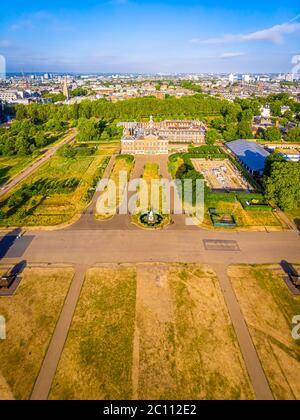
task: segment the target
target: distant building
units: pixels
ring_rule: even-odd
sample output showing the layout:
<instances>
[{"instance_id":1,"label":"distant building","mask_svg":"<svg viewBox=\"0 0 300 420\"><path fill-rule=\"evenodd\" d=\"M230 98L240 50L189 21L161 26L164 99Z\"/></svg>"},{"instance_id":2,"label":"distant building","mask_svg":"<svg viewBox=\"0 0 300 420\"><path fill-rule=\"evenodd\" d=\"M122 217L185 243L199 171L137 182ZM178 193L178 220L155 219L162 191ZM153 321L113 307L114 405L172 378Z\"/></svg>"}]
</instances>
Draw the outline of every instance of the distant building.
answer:
<instances>
[{"instance_id":1,"label":"distant building","mask_svg":"<svg viewBox=\"0 0 300 420\"><path fill-rule=\"evenodd\" d=\"M251 81L251 76L248 74L246 74L242 76L242 79L244 83L250 83Z\"/></svg>"},{"instance_id":2,"label":"distant building","mask_svg":"<svg viewBox=\"0 0 300 420\"><path fill-rule=\"evenodd\" d=\"M234 84L235 80L235 78L234 74L231 73L229 76L229 83Z\"/></svg>"},{"instance_id":3,"label":"distant building","mask_svg":"<svg viewBox=\"0 0 300 420\"><path fill-rule=\"evenodd\" d=\"M281 114L284 115L285 113L286 112L291 110L289 106L282 106L281 109Z\"/></svg>"},{"instance_id":4,"label":"distant building","mask_svg":"<svg viewBox=\"0 0 300 420\"><path fill-rule=\"evenodd\" d=\"M168 155L169 151L169 141L165 138L163 138L153 133L146 134L141 134L136 136L132 136L128 135L123 137L121 142L122 146L122 154L141 155Z\"/></svg>"},{"instance_id":5,"label":"distant building","mask_svg":"<svg viewBox=\"0 0 300 420\"><path fill-rule=\"evenodd\" d=\"M2 102L12 103L17 101L18 99L18 93L17 91L9 90L2 90L4 91L0 91L0 100L4 101Z\"/></svg>"},{"instance_id":6,"label":"distant building","mask_svg":"<svg viewBox=\"0 0 300 420\"><path fill-rule=\"evenodd\" d=\"M265 106L267 107L262 107L261 110L261 117L266 118L270 118L271 116L271 110L269 106Z\"/></svg>"},{"instance_id":7,"label":"distant building","mask_svg":"<svg viewBox=\"0 0 300 420\"><path fill-rule=\"evenodd\" d=\"M286 161L299 162L300 162L300 149L296 150L297 149L292 150L284 149L279 149L275 151L280 154Z\"/></svg>"},{"instance_id":8,"label":"distant building","mask_svg":"<svg viewBox=\"0 0 300 420\"><path fill-rule=\"evenodd\" d=\"M133 137L138 133L138 135L142 134L150 130L155 132L158 137L165 138L172 144L178 143L179 144L205 144L206 127L204 123L198 120L167 120L160 122L154 122L152 116L149 122L145 123L141 122L122 122L117 125L124 127L124 136L128 135L128 130L131 130Z\"/></svg>"},{"instance_id":9,"label":"distant building","mask_svg":"<svg viewBox=\"0 0 300 420\"><path fill-rule=\"evenodd\" d=\"M241 139L226 143L227 148L233 153L242 164L251 174L256 175L263 175L265 164L266 159L270 154L261 146L253 142L247 141Z\"/></svg>"},{"instance_id":10,"label":"distant building","mask_svg":"<svg viewBox=\"0 0 300 420\"><path fill-rule=\"evenodd\" d=\"M285 143L284 145L280 144L269 144L266 146L269 151L278 153L287 161L300 162L300 146L299 144L291 143Z\"/></svg>"},{"instance_id":11,"label":"distant building","mask_svg":"<svg viewBox=\"0 0 300 420\"><path fill-rule=\"evenodd\" d=\"M67 82L67 78L65 76L63 84L63 94L67 99L68 101L69 99L69 91Z\"/></svg>"}]
</instances>

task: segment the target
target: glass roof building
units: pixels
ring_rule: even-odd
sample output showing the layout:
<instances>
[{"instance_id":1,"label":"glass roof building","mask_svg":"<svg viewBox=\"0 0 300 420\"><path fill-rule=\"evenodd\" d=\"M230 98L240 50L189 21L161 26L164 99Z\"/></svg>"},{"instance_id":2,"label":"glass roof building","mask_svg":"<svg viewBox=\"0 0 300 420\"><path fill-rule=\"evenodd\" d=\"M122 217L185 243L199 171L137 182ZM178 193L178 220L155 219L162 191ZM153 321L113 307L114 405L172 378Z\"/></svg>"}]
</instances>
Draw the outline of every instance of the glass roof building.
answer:
<instances>
[{"instance_id":1,"label":"glass roof building","mask_svg":"<svg viewBox=\"0 0 300 420\"><path fill-rule=\"evenodd\" d=\"M261 146L253 142L245 140L236 140L231 142L226 143L227 148L234 154L243 165L250 173L258 175L262 175L265 167L265 162L266 158L271 154Z\"/></svg>"}]
</instances>

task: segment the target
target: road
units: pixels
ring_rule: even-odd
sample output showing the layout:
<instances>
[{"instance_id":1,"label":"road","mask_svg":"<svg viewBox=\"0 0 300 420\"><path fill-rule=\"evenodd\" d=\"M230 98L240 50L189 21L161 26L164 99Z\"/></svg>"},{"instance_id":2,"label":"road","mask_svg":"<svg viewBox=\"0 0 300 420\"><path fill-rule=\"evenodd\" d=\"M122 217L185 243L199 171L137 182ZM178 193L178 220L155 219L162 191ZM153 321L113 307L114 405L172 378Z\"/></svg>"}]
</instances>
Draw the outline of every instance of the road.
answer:
<instances>
[{"instance_id":1,"label":"road","mask_svg":"<svg viewBox=\"0 0 300 420\"><path fill-rule=\"evenodd\" d=\"M67 135L65 139L53 147L46 150L42 157L36 161L13 179L8 183L3 186L0 192L0 198L6 194L18 184L28 177L42 165L47 162L51 158L52 158L60 147L66 144L72 143L76 136L76 132L73 128L69 134Z\"/></svg>"},{"instance_id":2,"label":"road","mask_svg":"<svg viewBox=\"0 0 300 420\"><path fill-rule=\"evenodd\" d=\"M139 229L129 230L125 229L119 230L100 230L89 229L42 232L27 231L23 238L18 240L2 253L4 262L24 259L31 263L66 263L92 265L103 262L177 262L190 263L195 262L228 264L239 263L258 264L279 262L284 259L293 262L299 261L300 255L300 242L298 232L280 232L276 233L256 232L226 232L206 231L198 229L178 230L144 231Z\"/></svg>"}]
</instances>

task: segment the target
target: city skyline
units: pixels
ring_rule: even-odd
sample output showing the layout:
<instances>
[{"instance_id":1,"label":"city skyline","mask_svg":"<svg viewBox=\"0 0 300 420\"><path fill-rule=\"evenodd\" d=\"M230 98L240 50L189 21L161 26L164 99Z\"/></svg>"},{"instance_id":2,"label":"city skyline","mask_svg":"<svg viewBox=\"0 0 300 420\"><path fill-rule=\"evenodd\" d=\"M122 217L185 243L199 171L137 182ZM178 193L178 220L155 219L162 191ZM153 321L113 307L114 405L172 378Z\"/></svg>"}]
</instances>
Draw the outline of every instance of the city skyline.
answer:
<instances>
[{"instance_id":1,"label":"city skyline","mask_svg":"<svg viewBox=\"0 0 300 420\"><path fill-rule=\"evenodd\" d=\"M245 73L271 73L292 71L292 57L299 54L300 10L295 0L283 5L278 0L269 4L262 4L257 1L247 4L240 4L238 9L232 0L227 2L226 6L219 1L214 2L213 7L209 1L200 2L190 1L188 5L181 1L141 1L123 0L75 2L71 5L56 1L43 3L43 9L30 1L24 4L18 0L12 5L7 3L2 6L0 37L0 52L6 59L8 72L26 71L31 72L87 72L108 73L112 72L125 73L201 73L226 72Z\"/></svg>"}]
</instances>

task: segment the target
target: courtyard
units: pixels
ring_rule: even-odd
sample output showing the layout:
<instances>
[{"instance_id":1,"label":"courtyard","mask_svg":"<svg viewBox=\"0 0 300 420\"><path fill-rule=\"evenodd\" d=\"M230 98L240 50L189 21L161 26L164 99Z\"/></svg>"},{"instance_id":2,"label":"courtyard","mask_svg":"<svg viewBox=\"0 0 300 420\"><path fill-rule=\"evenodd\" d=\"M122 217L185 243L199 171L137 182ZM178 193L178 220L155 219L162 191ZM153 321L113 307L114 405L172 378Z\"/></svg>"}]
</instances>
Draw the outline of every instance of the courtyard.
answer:
<instances>
[{"instance_id":1,"label":"courtyard","mask_svg":"<svg viewBox=\"0 0 300 420\"><path fill-rule=\"evenodd\" d=\"M203 174L208 185L213 191L229 191L252 191L253 189L250 185L239 172L235 166L228 160L216 160L192 159L192 162L196 170L197 171Z\"/></svg>"}]
</instances>

